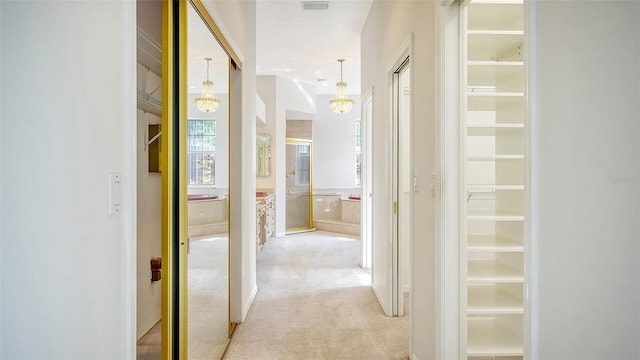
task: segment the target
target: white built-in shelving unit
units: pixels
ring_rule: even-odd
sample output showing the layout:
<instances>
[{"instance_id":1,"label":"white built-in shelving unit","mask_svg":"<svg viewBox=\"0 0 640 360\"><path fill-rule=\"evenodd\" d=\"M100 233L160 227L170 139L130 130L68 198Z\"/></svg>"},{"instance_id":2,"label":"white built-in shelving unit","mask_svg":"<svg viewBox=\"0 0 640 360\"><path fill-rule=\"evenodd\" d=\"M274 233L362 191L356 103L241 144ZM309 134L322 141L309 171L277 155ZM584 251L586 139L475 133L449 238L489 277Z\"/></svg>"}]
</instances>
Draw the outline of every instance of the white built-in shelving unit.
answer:
<instances>
[{"instance_id":1,"label":"white built-in shelving unit","mask_svg":"<svg viewBox=\"0 0 640 360\"><path fill-rule=\"evenodd\" d=\"M470 0L463 9L464 61L462 72L464 80L464 164L463 247L465 271L462 279L464 298L462 312L466 320L464 350L468 359L496 359L503 360L522 359L524 355L523 327L524 321L524 224L525 164L524 79L523 42L524 34L522 1L498 0Z\"/></svg>"}]
</instances>

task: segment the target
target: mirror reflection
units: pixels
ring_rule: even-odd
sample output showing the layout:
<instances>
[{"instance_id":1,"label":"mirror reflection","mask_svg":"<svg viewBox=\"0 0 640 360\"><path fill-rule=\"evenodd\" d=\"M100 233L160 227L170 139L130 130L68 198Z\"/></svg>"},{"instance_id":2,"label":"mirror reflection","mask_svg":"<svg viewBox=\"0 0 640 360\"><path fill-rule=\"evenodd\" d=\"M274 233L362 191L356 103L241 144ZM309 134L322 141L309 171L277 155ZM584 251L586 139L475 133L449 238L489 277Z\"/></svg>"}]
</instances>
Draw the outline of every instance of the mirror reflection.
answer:
<instances>
[{"instance_id":1,"label":"mirror reflection","mask_svg":"<svg viewBox=\"0 0 640 360\"><path fill-rule=\"evenodd\" d=\"M228 226L229 222L228 185L228 83L229 61L226 54L193 7L188 5L188 100L186 140L187 144L188 222L189 252L187 263L188 277L188 359L212 359L221 357L228 338L228 293Z\"/></svg>"},{"instance_id":2,"label":"mirror reflection","mask_svg":"<svg viewBox=\"0 0 640 360\"><path fill-rule=\"evenodd\" d=\"M271 136L265 133L257 134L256 147L257 152L256 157L257 164L256 165L257 172L257 176L264 177L271 175Z\"/></svg>"}]
</instances>

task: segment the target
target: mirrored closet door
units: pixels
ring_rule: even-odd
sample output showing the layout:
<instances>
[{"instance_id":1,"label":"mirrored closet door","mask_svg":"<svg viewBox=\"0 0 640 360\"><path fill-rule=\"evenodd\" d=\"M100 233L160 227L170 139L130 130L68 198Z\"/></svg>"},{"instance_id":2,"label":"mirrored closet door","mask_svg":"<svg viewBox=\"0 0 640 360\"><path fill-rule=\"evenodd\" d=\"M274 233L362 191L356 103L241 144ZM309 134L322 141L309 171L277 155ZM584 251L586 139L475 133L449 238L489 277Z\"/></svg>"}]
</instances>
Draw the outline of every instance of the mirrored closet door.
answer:
<instances>
[{"instance_id":1,"label":"mirrored closet door","mask_svg":"<svg viewBox=\"0 0 640 360\"><path fill-rule=\"evenodd\" d=\"M190 2L187 6L187 83L187 94L186 153L188 233L188 254L186 258L188 305L187 338L189 360L218 358L222 356L229 337L229 278L228 274L229 264L229 188L228 184L229 156L229 57Z\"/></svg>"}]
</instances>

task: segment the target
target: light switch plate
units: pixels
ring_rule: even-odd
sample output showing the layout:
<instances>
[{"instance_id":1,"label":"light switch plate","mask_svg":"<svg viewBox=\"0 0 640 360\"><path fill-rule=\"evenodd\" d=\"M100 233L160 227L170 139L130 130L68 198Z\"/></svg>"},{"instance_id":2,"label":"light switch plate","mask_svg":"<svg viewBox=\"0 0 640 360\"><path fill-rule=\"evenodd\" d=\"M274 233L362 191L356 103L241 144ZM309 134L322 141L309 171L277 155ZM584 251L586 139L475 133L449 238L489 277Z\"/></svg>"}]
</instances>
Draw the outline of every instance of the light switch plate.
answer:
<instances>
[{"instance_id":1,"label":"light switch plate","mask_svg":"<svg viewBox=\"0 0 640 360\"><path fill-rule=\"evenodd\" d=\"M122 196L122 177L121 173L108 173L108 214L111 215L119 214L121 210Z\"/></svg>"}]
</instances>

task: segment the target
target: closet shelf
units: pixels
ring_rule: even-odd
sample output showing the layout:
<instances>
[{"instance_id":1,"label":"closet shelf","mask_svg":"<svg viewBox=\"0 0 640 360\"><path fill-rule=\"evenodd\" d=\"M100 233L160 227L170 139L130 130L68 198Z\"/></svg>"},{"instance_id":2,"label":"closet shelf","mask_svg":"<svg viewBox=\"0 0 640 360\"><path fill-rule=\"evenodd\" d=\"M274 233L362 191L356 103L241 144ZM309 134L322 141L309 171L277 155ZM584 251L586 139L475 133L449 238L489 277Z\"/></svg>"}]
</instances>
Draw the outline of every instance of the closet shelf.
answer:
<instances>
[{"instance_id":1,"label":"closet shelf","mask_svg":"<svg viewBox=\"0 0 640 360\"><path fill-rule=\"evenodd\" d=\"M509 160L523 160L525 155L512 154L506 155L500 155L488 154L484 155L480 154L467 154L467 160L472 161L486 161Z\"/></svg>"},{"instance_id":2,"label":"closet shelf","mask_svg":"<svg viewBox=\"0 0 640 360\"><path fill-rule=\"evenodd\" d=\"M520 135L522 130L524 129L524 124L520 123L501 123L497 124L467 124L467 136L505 136Z\"/></svg>"},{"instance_id":3,"label":"closet shelf","mask_svg":"<svg viewBox=\"0 0 640 360\"><path fill-rule=\"evenodd\" d=\"M481 184L467 184L467 192L489 192L497 190L524 190L524 185L520 184Z\"/></svg>"},{"instance_id":4,"label":"closet shelf","mask_svg":"<svg viewBox=\"0 0 640 360\"><path fill-rule=\"evenodd\" d=\"M468 209L467 214L468 212L467 219L470 220L478 220L501 221L524 221L524 217L521 213L517 213L513 211L510 211L498 209Z\"/></svg>"},{"instance_id":5,"label":"closet shelf","mask_svg":"<svg viewBox=\"0 0 640 360\"><path fill-rule=\"evenodd\" d=\"M501 262L493 260L468 260L468 274L467 278L468 284L482 284L505 283L523 283L524 279L522 270L509 266Z\"/></svg>"},{"instance_id":6,"label":"closet shelf","mask_svg":"<svg viewBox=\"0 0 640 360\"><path fill-rule=\"evenodd\" d=\"M469 91L468 94L469 97L523 97L525 93L521 92L496 92L474 91Z\"/></svg>"},{"instance_id":7,"label":"closet shelf","mask_svg":"<svg viewBox=\"0 0 640 360\"><path fill-rule=\"evenodd\" d=\"M522 53L523 45L523 34L518 31L480 31L468 34L468 45L467 50L468 56L467 61L523 61Z\"/></svg>"},{"instance_id":8,"label":"closet shelf","mask_svg":"<svg viewBox=\"0 0 640 360\"><path fill-rule=\"evenodd\" d=\"M523 36L525 31L521 30L468 30L467 33L470 36L478 35L497 36L495 35L502 36Z\"/></svg>"},{"instance_id":9,"label":"closet shelf","mask_svg":"<svg viewBox=\"0 0 640 360\"><path fill-rule=\"evenodd\" d=\"M162 48L160 44L138 26L137 31L137 54L138 62L160 77L162 76Z\"/></svg>"},{"instance_id":10,"label":"closet shelf","mask_svg":"<svg viewBox=\"0 0 640 360\"><path fill-rule=\"evenodd\" d=\"M155 115L161 117L162 115L162 101L159 99L141 89L137 89L137 108L141 110Z\"/></svg>"},{"instance_id":11,"label":"closet shelf","mask_svg":"<svg viewBox=\"0 0 640 360\"><path fill-rule=\"evenodd\" d=\"M473 0L473 4L483 4L504 5L508 5L510 4L521 5L524 3L523 0Z\"/></svg>"},{"instance_id":12,"label":"closet shelf","mask_svg":"<svg viewBox=\"0 0 640 360\"><path fill-rule=\"evenodd\" d=\"M524 65L524 61L508 61L486 60L470 60L466 62L468 67L476 67L478 68L473 70L492 71L501 71L505 69L512 68L520 72L521 72ZM468 70L471 71L471 69Z\"/></svg>"},{"instance_id":13,"label":"closet shelf","mask_svg":"<svg viewBox=\"0 0 640 360\"><path fill-rule=\"evenodd\" d=\"M486 357L497 356L523 356L522 337L509 330L508 325L501 320L488 317L478 318L469 317L468 331L467 356L482 356Z\"/></svg>"},{"instance_id":14,"label":"closet shelf","mask_svg":"<svg viewBox=\"0 0 640 360\"><path fill-rule=\"evenodd\" d=\"M522 107L524 104L524 98L523 93L488 93L477 92L473 93L468 93L467 100L467 111L496 111L510 107Z\"/></svg>"},{"instance_id":15,"label":"closet shelf","mask_svg":"<svg viewBox=\"0 0 640 360\"><path fill-rule=\"evenodd\" d=\"M468 291L468 301L467 313L469 316L478 315L516 315L525 313L522 298L514 295L502 289L497 289L493 286L471 286Z\"/></svg>"},{"instance_id":16,"label":"closet shelf","mask_svg":"<svg viewBox=\"0 0 640 360\"><path fill-rule=\"evenodd\" d=\"M467 252L523 252L524 248L522 242L514 239L497 234L469 234L467 238Z\"/></svg>"}]
</instances>

